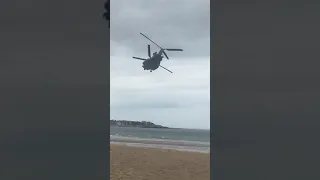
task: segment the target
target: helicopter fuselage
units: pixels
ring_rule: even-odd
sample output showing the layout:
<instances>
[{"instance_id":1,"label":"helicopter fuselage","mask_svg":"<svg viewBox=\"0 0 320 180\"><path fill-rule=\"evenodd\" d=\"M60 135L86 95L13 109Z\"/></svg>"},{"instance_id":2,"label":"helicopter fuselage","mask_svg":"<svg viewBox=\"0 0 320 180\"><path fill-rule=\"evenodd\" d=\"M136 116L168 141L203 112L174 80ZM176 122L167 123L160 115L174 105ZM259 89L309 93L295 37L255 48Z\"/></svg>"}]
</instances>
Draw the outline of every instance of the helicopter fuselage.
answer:
<instances>
[{"instance_id":1,"label":"helicopter fuselage","mask_svg":"<svg viewBox=\"0 0 320 180\"><path fill-rule=\"evenodd\" d=\"M161 56L162 52L160 50L159 53L157 53L155 52L152 57L148 59L143 62L143 66L141 66L145 69L143 70L148 70L152 71L158 69L163 58L162 54Z\"/></svg>"}]
</instances>

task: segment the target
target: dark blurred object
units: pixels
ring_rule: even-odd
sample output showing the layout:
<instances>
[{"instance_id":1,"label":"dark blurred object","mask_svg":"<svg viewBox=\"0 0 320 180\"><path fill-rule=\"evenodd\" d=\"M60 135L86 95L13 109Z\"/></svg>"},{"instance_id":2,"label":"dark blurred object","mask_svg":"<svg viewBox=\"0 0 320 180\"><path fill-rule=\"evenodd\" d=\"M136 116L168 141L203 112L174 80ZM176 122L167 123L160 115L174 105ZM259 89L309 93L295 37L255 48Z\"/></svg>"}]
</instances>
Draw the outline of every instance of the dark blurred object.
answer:
<instances>
[{"instance_id":1,"label":"dark blurred object","mask_svg":"<svg viewBox=\"0 0 320 180\"><path fill-rule=\"evenodd\" d=\"M107 0L104 5L105 11L103 14L103 18L107 20L108 22L109 20L109 28L110 26L110 2L111 1Z\"/></svg>"}]
</instances>

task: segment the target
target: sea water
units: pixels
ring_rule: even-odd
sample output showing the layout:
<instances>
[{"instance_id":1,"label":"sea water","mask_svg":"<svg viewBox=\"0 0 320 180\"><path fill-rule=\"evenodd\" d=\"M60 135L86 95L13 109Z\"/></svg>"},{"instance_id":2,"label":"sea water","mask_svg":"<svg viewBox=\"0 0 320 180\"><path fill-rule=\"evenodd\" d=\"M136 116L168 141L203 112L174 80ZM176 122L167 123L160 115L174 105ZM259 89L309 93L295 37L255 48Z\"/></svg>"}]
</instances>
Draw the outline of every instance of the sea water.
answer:
<instances>
[{"instance_id":1,"label":"sea water","mask_svg":"<svg viewBox=\"0 0 320 180\"><path fill-rule=\"evenodd\" d=\"M185 151L210 152L210 130L181 129L177 129L165 128L166 129L158 128L146 128L124 127L110 127L110 137L111 143L116 144L123 144L131 146L149 147L160 148L181 150Z\"/></svg>"}]
</instances>

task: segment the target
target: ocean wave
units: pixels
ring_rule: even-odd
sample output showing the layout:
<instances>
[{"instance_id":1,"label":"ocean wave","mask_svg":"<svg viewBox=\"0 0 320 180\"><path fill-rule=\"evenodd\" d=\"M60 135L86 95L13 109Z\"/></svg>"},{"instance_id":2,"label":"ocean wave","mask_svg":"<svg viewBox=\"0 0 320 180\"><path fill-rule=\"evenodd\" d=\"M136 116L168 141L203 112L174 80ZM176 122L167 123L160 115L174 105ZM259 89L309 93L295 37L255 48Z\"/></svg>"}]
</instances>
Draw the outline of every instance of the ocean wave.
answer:
<instances>
[{"instance_id":1,"label":"ocean wave","mask_svg":"<svg viewBox=\"0 0 320 180\"><path fill-rule=\"evenodd\" d=\"M210 148L210 142L191 141L181 140L162 139L154 138L144 138L132 137L128 137L112 135L112 137L110 134L110 141L116 142L131 143L154 144L152 145L165 145L182 146L199 147Z\"/></svg>"},{"instance_id":2,"label":"ocean wave","mask_svg":"<svg viewBox=\"0 0 320 180\"><path fill-rule=\"evenodd\" d=\"M138 143L120 142L111 142L111 144L115 144L128 146L135 147L151 148L164 149L169 149L181 151L195 152L204 153L210 153L210 147L205 148L203 147L185 146L170 145L156 144L152 144Z\"/></svg>"}]
</instances>

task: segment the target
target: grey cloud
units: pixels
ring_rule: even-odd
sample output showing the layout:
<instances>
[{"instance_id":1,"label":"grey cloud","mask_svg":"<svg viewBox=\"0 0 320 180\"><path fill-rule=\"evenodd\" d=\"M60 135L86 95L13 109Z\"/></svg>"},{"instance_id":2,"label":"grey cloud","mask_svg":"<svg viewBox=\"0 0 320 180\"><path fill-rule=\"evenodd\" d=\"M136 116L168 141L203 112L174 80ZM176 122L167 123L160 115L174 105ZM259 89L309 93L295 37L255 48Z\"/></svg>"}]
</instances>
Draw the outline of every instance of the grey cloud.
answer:
<instances>
[{"instance_id":1,"label":"grey cloud","mask_svg":"<svg viewBox=\"0 0 320 180\"><path fill-rule=\"evenodd\" d=\"M132 2L128 2L128 0L120 0L111 3L112 12L111 19L111 40L115 41L123 45L130 47L134 52L146 54L146 46L149 41L139 34L141 32L147 35L161 46L165 48L181 48L185 50L182 54L170 53L170 56L191 57L210 55L210 17L209 0L190 1L185 1L179 0L175 1L163 0L157 0L148 2L140 0ZM152 44L151 44L154 51L159 49ZM118 29L113 31L112 29Z\"/></svg>"},{"instance_id":2,"label":"grey cloud","mask_svg":"<svg viewBox=\"0 0 320 180\"><path fill-rule=\"evenodd\" d=\"M210 44L209 22L210 18L209 0L191 1L184 1L180 0L174 1L163 0L145 1L140 0L136 1L124 0L120 0L111 2L111 40L110 45L111 61L110 65L111 69L110 95L111 111L111 117L118 119L145 119L163 125L173 127L202 128L209 128L210 122ZM161 69L159 69L151 73L142 69L141 64L143 62L132 59L132 56L147 57L147 44L151 44L152 52L160 50L138 33L143 32L161 46L165 48L183 48L184 52L167 52L171 60L163 60L162 65L173 71L173 75Z\"/></svg>"},{"instance_id":3,"label":"grey cloud","mask_svg":"<svg viewBox=\"0 0 320 180\"><path fill-rule=\"evenodd\" d=\"M170 74L160 69L152 73L141 70L139 62L132 61L125 58L111 58L112 63L111 80L111 116L115 118L132 119L146 119L161 124L174 127L203 128L209 128L210 114L210 100L209 67L205 60L198 61L190 60L191 64L178 64L173 61L167 65L170 69L174 70L175 74Z\"/></svg>"},{"instance_id":4,"label":"grey cloud","mask_svg":"<svg viewBox=\"0 0 320 180\"><path fill-rule=\"evenodd\" d=\"M115 105L113 107L118 108L122 108L139 109L141 108L146 109L150 109L157 108L155 109L162 108L160 109L169 108L179 108L180 106L180 105L174 102L150 102L146 101L148 102L144 102L128 103L128 102L124 104L118 105L119 106Z\"/></svg>"}]
</instances>

